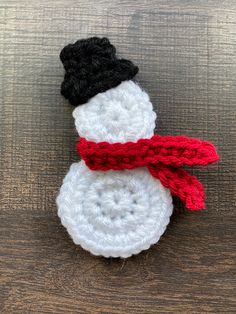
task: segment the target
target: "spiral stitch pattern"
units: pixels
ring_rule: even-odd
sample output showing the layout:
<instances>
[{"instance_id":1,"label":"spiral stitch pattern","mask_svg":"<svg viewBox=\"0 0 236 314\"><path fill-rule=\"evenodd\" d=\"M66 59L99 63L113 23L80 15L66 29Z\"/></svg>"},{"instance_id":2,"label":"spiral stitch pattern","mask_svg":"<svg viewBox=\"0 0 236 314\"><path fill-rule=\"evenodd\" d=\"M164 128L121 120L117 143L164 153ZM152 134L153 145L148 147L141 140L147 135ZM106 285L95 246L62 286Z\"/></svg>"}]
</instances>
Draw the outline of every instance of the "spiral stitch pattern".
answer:
<instances>
[{"instance_id":1,"label":"spiral stitch pattern","mask_svg":"<svg viewBox=\"0 0 236 314\"><path fill-rule=\"evenodd\" d=\"M128 141L136 141L141 138L150 138L154 133L156 114L153 110L152 105L146 92L142 90L138 84L130 80L121 83L119 86L109 89L105 93L101 93L92 98L84 105L76 107L73 112L73 116L75 119L75 126L80 136L92 141L98 142L105 141L112 143L119 142L124 143Z\"/></svg>"},{"instance_id":2,"label":"spiral stitch pattern","mask_svg":"<svg viewBox=\"0 0 236 314\"><path fill-rule=\"evenodd\" d=\"M125 258L149 248L152 244L156 243L164 232L168 224L173 210L172 199L170 191L163 186L160 181L153 178L146 170L141 168L132 170L114 171L105 172L97 171L90 171L82 160L81 162L72 164L72 165L64 180L57 200L58 208L58 214L63 224L72 238L75 244L78 244L95 255L102 255L106 257L121 257Z\"/></svg>"}]
</instances>

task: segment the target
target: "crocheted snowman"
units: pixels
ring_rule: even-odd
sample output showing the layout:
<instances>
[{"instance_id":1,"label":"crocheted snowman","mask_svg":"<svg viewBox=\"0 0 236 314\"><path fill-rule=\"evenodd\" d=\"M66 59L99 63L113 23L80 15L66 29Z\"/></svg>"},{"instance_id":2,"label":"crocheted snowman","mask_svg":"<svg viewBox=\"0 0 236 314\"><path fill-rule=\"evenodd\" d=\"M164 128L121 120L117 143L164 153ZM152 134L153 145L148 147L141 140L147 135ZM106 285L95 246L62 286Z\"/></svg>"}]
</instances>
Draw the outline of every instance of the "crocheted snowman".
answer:
<instances>
[{"instance_id":1,"label":"crocheted snowman","mask_svg":"<svg viewBox=\"0 0 236 314\"><path fill-rule=\"evenodd\" d=\"M111 166L108 171L96 170L91 170L83 159L73 164L65 178L57 198L58 214L61 220L74 242L95 255L101 255L107 257L121 257L126 258L149 248L152 244L157 243L167 226L173 210L172 197L169 189L163 186L160 180L152 175L146 166L120 170ZM98 143L110 145L122 144L153 138L156 116L148 95L137 83L131 80L139 70L131 61L117 58L115 48L107 38L92 38L80 40L65 47L62 51L60 57L66 71L65 78L62 84L61 93L76 107L73 112L76 129L80 137L88 142ZM93 154L99 154L96 148ZM86 151L91 153L89 146Z\"/></svg>"}]
</instances>

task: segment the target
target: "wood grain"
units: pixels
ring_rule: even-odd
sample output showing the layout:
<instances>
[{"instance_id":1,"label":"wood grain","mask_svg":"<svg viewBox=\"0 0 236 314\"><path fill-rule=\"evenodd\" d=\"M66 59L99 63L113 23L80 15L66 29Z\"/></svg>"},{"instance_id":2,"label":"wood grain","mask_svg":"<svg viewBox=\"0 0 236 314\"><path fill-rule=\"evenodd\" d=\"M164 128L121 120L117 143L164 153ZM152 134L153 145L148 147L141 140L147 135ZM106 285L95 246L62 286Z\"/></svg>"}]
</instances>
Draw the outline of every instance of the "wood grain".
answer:
<instances>
[{"instance_id":1,"label":"wood grain","mask_svg":"<svg viewBox=\"0 0 236 314\"><path fill-rule=\"evenodd\" d=\"M0 4L0 138L1 246L1 313L100 313L104 314L139 313L236 313L235 255L236 153L236 1L137 0L133 1L70 0L24 1L2 0ZM161 134L185 134L213 141L217 145L221 158L220 164L204 169L197 169L193 171L205 185L207 197L207 211L192 214L183 212L178 204L167 231L159 243L149 250L127 260L107 259L94 257L73 244L57 217L55 199L62 181L71 163L77 160L74 147L76 138L70 106L61 96L59 90L64 73L58 57L60 51L65 44L90 35L107 36L117 46L119 54L136 62L140 67L138 78L141 84L149 93L158 115L157 131Z\"/></svg>"}]
</instances>

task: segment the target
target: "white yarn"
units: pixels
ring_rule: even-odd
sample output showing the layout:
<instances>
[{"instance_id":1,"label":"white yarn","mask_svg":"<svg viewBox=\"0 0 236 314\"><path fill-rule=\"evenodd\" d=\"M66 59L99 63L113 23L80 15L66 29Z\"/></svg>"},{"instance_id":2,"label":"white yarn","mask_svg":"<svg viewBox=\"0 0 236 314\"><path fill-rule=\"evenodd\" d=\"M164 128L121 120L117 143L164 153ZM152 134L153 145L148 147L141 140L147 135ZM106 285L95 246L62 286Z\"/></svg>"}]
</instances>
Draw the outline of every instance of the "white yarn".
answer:
<instances>
[{"instance_id":1,"label":"white yarn","mask_svg":"<svg viewBox=\"0 0 236 314\"><path fill-rule=\"evenodd\" d=\"M106 257L121 257L125 258L149 248L153 244L157 242L165 230L172 212L172 199L169 190L163 187L160 182L154 178L147 172L145 168L132 170L103 172L97 171L90 171L86 166L82 160L81 162L72 164L69 172L65 177L57 202L59 209L58 213L62 223L67 229L74 242L95 255L102 255Z\"/></svg>"},{"instance_id":2,"label":"white yarn","mask_svg":"<svg viewBox=\"0 0 236 314\"><path fill-rule=\"evenodd\" d=\"M76 128L80 136L96 142L107 141L111 143L118 142L136 141L140 138L149 138L153 135L153 131L155 127L155 123L156 115L153 111L152 105L146 92L145 92L136 84L132 81L123 81L120 85L105 92L101 93L90 99L88 103L77 107L73 112Z\"/></svg>"},{"instance_id":3,"label":"white yarn","mask_svg":"<svg viewBox=\"0 0 236 314\"><path fill-rule=\"evenodd\" d=\"M92 171L87 168L83 161L72 165L63 182L57 201L59 217L71 236L74 242L95 255L102 255L106 257L127 257L149 248L153 244L157 242L165 230L173 210L172 199L169 191L161 185L160 181L150 175L146 168L121 171ZM73 112L76 128L80 136L96 142L107 141L111 143L118 142L136 141L141 138L150 138L154 133L156 115L152 109L152 105L147 94L136 84L132 81L125 81L118 86L95 96L87 103L76 108Z\"/></svg>"}]
</instances>

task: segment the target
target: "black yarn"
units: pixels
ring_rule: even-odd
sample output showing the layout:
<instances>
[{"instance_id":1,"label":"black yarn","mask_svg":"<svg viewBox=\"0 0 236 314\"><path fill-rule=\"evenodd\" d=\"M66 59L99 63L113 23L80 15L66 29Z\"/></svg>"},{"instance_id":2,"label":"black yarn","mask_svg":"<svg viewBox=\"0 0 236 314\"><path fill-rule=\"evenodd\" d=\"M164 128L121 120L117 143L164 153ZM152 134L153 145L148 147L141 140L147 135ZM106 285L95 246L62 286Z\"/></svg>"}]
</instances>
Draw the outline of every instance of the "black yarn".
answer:
<instances>
[{"instance_id":1,"label":"black yarn","mask_svg":"<svg viewBox=\"0 0 236 314\"><path fill-rule=\"evenodd\" d=\"M138 67L134 65L131 61L124 59L118 59L116 56L116 48L111 44L107 38L90 37L92 38L79 40L73 44L69 44L63 48L60 54L60 58L64 66L66 72L65 75L64 80L61 85L61 93L65 98L69 100L72 105L76 106L87 102L92 97L101 92L103 92L118 85L123 81L132 79L138 73Z\"/></svg>"}]
</instances>

